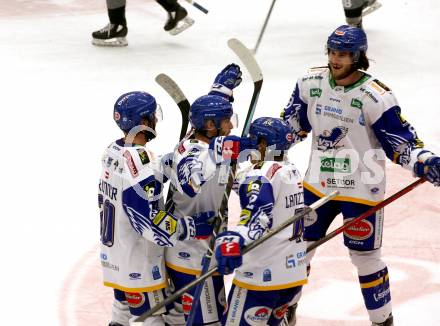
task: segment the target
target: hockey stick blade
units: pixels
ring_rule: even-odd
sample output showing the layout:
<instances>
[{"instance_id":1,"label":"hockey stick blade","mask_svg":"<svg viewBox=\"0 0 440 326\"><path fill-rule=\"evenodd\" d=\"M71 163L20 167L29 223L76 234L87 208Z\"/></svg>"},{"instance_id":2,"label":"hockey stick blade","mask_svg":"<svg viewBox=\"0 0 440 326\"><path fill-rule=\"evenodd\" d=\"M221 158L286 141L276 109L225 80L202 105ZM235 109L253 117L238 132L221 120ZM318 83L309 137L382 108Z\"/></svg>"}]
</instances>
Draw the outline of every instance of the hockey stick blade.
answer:
<instances>
[{"instance_id":1,"label":"hockey stick blade","mask_svg":"<svg viewBox=\"0 0 440 326\"><path fill-rule=\"evenodd\" d=\"M341 227L333 231L322 238L314 242L309 246L307 248L307 253L315 249L319 246L330 240L347 229L348 228L353 225L371 215L389 204L399 198L411 191L418 186L426 181L426 178L421 178L387 198L375 206L372 207L362 214L353 219L348 222L344 223Z\"/></svg>"},{"instance_id":2,"label":"hockey stick blade","mask_svg":"<svg viewBox=\"0 0 440 326\"><path fill-rule=\"evenodd\" d=\"M263 236L247 246L243 251L243 256L259 245L280 232L288 226L294 223L305 216L307 214L323 205L338 195L339 191L335 191L330 194L318 200L301 212L291 217L275 229L267 233ZM208 272L199 276L194 280L174 293L163 301L159 303L152 308L135 319L132 326L141 326L143 321L144 321L149 317L153 315L163 307L172 303L180 297L186 292L198 284L203 282L217 271L218 267L216 266L208 270Z\"/></svg>"},{"instance_id":3,"label":"hockey stick blade","mask_svg":"<svg viewBox=\"0 0 440 326\"><path fill-rule=\"evenodd\" d=\"M167 75L162 73L162 74L157 75L155 79L158 84L166 91L175 102L178 106L181 114L182 120L181 130L179 140L182 140L186 133L188 128L189 122L189 118L190 104L186 97L180 88L173 79Z\"/></svg>"},{"instance_id":4,"label":"hockey stick blade","mask_svg":"<svg viewBox=\"0 0 440 326\"><path fill-rule=\"evenodd\" d=\"M252 118L254 114L259 96L262 87L263 81L263 76L262 71L255 58L251 51L240 41L234 38L229 40L228 41L228 45L233 52L237 55L245 66L248 72L249 72L254 83L254 90L252 98L242 133L242 136L247 136Z\"/></svg>"}]
</instances>

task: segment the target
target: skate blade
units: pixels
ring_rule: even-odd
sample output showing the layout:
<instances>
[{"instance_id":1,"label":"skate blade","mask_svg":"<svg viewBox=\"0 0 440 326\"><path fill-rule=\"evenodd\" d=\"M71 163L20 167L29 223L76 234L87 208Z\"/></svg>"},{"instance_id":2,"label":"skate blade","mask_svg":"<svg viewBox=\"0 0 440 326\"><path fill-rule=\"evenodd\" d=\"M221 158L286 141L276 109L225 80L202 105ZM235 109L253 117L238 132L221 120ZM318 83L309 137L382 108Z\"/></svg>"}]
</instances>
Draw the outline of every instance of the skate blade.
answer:
<instances>
[{"instance_id":1,"label":"skate blade","mask_svg":"<svg viewBox=\"0 0 440 326\"><path fill-rule=\"evenodd\" d=\"M173 29L168 32L173 36L179 34L193 25L195 21L194 20L194 19L187 17L186 17L180 22L178 22L182 24L180 24Z\"/></svg>"},{"instance_id":2,"label":"skate blade","mask_svg":"<svg viewBox=\"0 0 440 326\"><path fill-rule=\"evenodd\" d=\"M120 37L111 39L105 40L92 38L92 44L96 46L109 47L121 47L129 45L125 37Z\"/></svg>"},{"instance_id":3,"label":"skate blade","mask_svg":"<svg viewBox=\"0 0 440 326\"><path fill-rule=\"evenodd\" d=\"M370 14L378 9L383 5L377 1L376 2L369 6L364 9L362 13L362 16L365 17L365 16Z\"/></svg>"}]
</instances>

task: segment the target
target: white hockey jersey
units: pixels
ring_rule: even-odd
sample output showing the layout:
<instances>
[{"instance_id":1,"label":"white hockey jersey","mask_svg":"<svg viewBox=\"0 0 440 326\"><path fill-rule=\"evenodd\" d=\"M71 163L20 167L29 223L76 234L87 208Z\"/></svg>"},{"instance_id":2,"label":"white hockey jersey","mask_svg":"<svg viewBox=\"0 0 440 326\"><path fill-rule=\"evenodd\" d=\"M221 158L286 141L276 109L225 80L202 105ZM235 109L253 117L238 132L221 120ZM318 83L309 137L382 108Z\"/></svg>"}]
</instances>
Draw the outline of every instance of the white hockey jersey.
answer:
<instances>
[{"instance_id":1,"label":"white hockey jersey","mask_svg":"<svg viewBox=\"0 0 440 326\"><path fill-rule=\"evenodd\" d=\"M321 197L337 189L341 194L334 199L373 205L383 200L385 191L385 161L386 157L412 171L418 155L423 149L423 143L418 138L414 129L401 115L401 110L391 90L372 76L366 74L355 84L345 87L336 85L327 67L312 68L309 73L298 80L294 91L288 104L282 113L282 118L291 125L294 136L294 142L302 141L312 130L312 150L309 161L309 166L304 179L304 188Z\"/></svg>"},{"instance_id":2,"label":"white hockey jersey","mask_svg":"<svg viewBox=\"0 0 440 326\"><path fill-rule=\"evenodd\" d=\"M219 169L210 155L209 150L209 144L195 139L189 139L179 144L176 148L173 159L173 166L174 176L173 184L178 188L174 190L173 196L174 208L173 213L176 217L191 216L197 213L208 211L218 212L225 189L225 184L219 181ZM166 263L168 267L180 272L192 275L199 275L202 267L201 261L209 246L209 239L196 239L177 243L174 247L166 249Z\"/></svg>"},{"instance_id":3,"label":"white hockey jersey","mask_svg":"<svg viewBox=\"0 0 440 326\"><path fill-rule=\"evenodd\" d=\"M255 164L252 169L248 169L238 174L238 192L242 209L239 223L236 227L231 229L241 234L245 240L245 246L261 237L269 230L277 227L303 209L304 205L302 181L299 172L292 163L268 161ZM285 229L243 256L243 264L235 272L233 283L243 288L260 291L280 290L297 286L307 283L306 268L306 243L302 238L304 225L302 219L292 226Z\"/></svg>"},{"instance_id":4,"label":"white hockey jersey","mask_svg":"<svg viewBox=\"0 0 440 326\"><path fill-rule=\"evenodd\" d=\"M166 287L166 278L164 262L164 247L173 245L177 240L175 231L177 223L175 219L160 210L163 177L160 166L145 147L124 147L123 140L118 140L110 145L104 153L102 160L102 172L99 184L99 201L101 225L101 264L103 268L104 285L127 292L148 292Z\"/></svg>"}]
</instances>

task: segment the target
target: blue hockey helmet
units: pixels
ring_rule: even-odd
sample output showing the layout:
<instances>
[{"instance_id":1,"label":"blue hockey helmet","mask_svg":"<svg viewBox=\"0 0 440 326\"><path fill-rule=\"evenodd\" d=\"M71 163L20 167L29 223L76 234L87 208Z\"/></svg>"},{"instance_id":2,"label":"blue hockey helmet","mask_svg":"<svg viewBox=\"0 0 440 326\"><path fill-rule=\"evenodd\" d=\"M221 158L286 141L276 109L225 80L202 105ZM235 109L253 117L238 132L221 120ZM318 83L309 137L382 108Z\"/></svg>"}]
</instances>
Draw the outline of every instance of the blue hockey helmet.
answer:
<instances>
[{"instance_id":1,"label":"blue hockey helmet","mask_svg":"<svg viewBox=\"0 0 440 326\"><path fill-rule=\"evenodd\" d=\"M367 37L363 29L346 25L342 25L335 30L327 39L327 50L332 49L330 50L347 51L353 53L354 59L359 58L360 52L366 52L368 47Z\"/></svg>"},{"instance_id":2,"label":"blue hockey helmet","mask_svg":"<svg viewBox=\"0 0 440 326\"><path fill-rule=\"evenodd\" d=\"M197 130L204 130L206 121L213 120L217 128L220 128L220 122L224 119L230 119L233 115L233 111L232 104L228 100L221 96L215 95L205 95L196 99L191 106L189 117L192 127Z\"/></svg>"},{"instance_id":3,"label":"blue hockey helmet","mask_svg":"<svg viewBox=\"0 0 440 326\"><path fill-rule=\"evenodd\" d=\"M152 122L156 117L158 121L162 119L162 112L154 97L148 93L140 91L133 91L122 95L118 98L114 106L114 120L122 131L129 131L134 127L141 124L141 120L145 118Z\"/></svg>"},{"instance_id":4,"label":"blue hockey helmet","mask_svg":"<svg viewBox=\"0 0 440 326\"><path fill-rule=\"evenodd\" d=\"M288 150L292 143L293 137L289 125L280 118L266 117L262 117L253 121L250 126L249 134L250 138L257 142L262 138L266 140L267 146L271 146L275 145L275 150Z\"/></svg>"}]
</instances>

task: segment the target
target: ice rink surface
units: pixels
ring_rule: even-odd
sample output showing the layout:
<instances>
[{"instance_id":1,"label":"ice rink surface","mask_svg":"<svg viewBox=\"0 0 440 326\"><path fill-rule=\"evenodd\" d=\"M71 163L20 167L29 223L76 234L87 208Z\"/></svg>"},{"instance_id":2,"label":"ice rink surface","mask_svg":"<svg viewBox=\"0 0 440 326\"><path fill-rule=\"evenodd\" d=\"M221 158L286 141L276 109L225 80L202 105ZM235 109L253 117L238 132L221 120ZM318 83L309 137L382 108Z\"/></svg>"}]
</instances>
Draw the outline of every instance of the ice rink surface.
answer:
<instances>
[{"instance_id":1,"label":"ice rink surface","mask_svg":"<svg viewBox=\"0 0 440 326\"><path fill-rule=\"evenodd\" d=\"M196 22L194 26L179 36L171 36L162 30L167 14L153 1L128 1L127 13L129 46L125 48L98 48L91 45L90 33L107 23L105 0L12 0L0 2L1 84L2 140L6 141L0 165L3 172L0 239L2 250L1 285L2 325L38 325L91 326L106 325L110 317L111 290L103 287L98 257L99 221L96 198L101 154L105 147L121 135L112 119L112 107L117 97L126 91L143 90L153 93L164 109L164 120L158 127L159 136L150 146L158 153L171 151L178 137L180 122L177 106L153 80L158 73L166 73L175 79L191 101L207 92L217 72L226 64L238 61L225 44L230 37L237 37L252 49L270 5L271 0L199 0L211 11L207 16L183 2ZM370 72L391 88L397 96L405 117L413 124L427 148L440 154L439 105L440 2L433 0L414 0L400 1L382 0L383 8L365 18L364 24L369 40ZM386 208L383 251L390 273L395 325L440 325L440 190L427 183ZM264 83L255 117L267 115L277 116L288 100L298 77L309 67L326 64L324 45L328 34L345 21L340 0L295 1L278 0L257 55L264 74ZM322 246L313 262L311 276L298 309L298 326L339 325L354 326L369 325L354 269L351 265L341 236ZM252 92L252 82L244 71L244 81L235 93L235 109L243 120ZM414 181L409 173L390 163L388 189L389 194ZM290 155L302 172L306 169L310 145L308 141L291 150ZM337 227L342 219L337 219L331 228Z\"/></svg>"}]
</instances>

